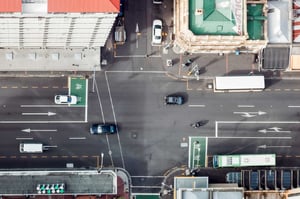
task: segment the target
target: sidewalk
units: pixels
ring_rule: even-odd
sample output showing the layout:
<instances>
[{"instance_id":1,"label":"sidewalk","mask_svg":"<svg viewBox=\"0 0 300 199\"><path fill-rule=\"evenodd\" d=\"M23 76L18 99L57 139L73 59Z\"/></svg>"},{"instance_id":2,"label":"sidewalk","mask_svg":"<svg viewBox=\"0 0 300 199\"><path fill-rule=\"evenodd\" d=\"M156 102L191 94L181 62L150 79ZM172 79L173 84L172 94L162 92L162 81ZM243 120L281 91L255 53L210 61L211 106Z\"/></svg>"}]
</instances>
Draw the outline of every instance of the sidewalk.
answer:
<instances>
[{"instance_id":1,"label":"sidewalk","mask_svg":"<svg viewBox=\"0 0 300 199\"><path fill-rule=\"evenodd\" d=\"M237 55L233 53L231 54L188 54L184 53L177 49L179 47L173 46L171 48L167 49L163 46L162 55L163 67L168 73L171 77L183 80L213 80L215 76L234 75L264 75L266 79L287 79L300 80L300 71L278 70L261 70L258 65L255 61L255 54L243 53ZM167 60L172 60L173 65L168 67ZM188 64L188 61L192 61L192 63Z\"/></svg>"}]
</instances>

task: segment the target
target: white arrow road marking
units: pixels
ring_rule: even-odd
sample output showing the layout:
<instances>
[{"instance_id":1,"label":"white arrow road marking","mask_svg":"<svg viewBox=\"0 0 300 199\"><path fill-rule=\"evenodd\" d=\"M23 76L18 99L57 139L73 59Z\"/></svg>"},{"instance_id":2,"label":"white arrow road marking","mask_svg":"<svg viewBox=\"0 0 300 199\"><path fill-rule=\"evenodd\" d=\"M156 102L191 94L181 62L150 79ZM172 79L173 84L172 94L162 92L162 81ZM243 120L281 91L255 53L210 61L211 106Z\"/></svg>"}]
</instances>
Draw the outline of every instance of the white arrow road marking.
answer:
<instances>
[{"instance_id":1,"label":"white arrow road marking","mask_svg":"<svg viewBox=\"0 0 300 199\"><path fill-rule=\"evenodd\" d=\"M271 148L290 148L293 146L271 146L265 145L261 145L256 148L264 148L262 149Z\"/></svg>"},{"instance_id":2,"label":"white arrow road marking","mask_svg":"<svg viewBox=\"0 0 300 199\"><path fill-rule=\"evenodd\" d=\"M57 129L33 129L27 128L29 129L25 129L21 130L21 131L29 133L32 132L57 132Z\"/></svg>"},{"instance_id":3,"label":"white arrow road marking","mask_svg":"<svg viewBox=\"0 0 300 199\"><path fill-rule=\"evenodd\" d=\"M243 117L254 117L258 115L263 115L268 113L261 111L257 111L259 112L232 112L235 114L239 114Z\"/></svg>"},{"instance_id":4,"label":"white arrow road marking","mask_svg":"<svg viewBox=\"0 0 300 199\"><path fill-rule=\"evenodd\" d=\"M41 115L52 116L57 114L53 112L52 112L49 112L45 113L22 113L22 115Z\"/></svg>"},{"instance_id":5,"label":"white arrow road marking","mask_svg":"<svg viewBox=\"0 0 300 199\"><path fill-rule=\"evenodd\" d=\"M245 112L234 112L234 114L240 114L240 116L245 117L249 117L247 118L258 116L256 114L252 114Z\"/></svg>"},{"instance_id":6,"label":"white arrow road marking","mask_svg":"<svg viewBox=\"0 0 300 199\"><path fill-rule=\"evenodd\" d=\"M263 133L291 133L291 131L281 131L282 128L278 127L272 127L267 129L271 129L269 130L266 129L258 130L258 132Z\"/></svg>"}]
</instances>

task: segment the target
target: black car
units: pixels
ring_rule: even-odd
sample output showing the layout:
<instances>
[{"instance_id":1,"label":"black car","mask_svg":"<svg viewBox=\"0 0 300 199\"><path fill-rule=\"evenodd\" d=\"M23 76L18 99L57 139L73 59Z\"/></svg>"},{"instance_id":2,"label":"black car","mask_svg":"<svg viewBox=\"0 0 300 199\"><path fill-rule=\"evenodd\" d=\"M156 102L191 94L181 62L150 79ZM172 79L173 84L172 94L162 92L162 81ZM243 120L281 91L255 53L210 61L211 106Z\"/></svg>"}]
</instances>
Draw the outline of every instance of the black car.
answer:
<instances>
[{"instance_id":1,"label":"black car","mask_svg":"<svg viewBox=\"0 0 300 199\"><path fill-rule=\"evenodd\" d=\"M90 128L90 133L93 134L112 134L117 133L117 126L114 124L93 124Z\"/></svg>"},{"instance_id":2,"label":"black car","mask_svg":"<svg viewBox=\"0 0 300 199\"><path fill-rule=\"evenodd\" d=\"M182 105L184 103L184 99L183 96L177 95L169 95L165 97L165 104L170 105Z\"/></svg>"}]
</instances>

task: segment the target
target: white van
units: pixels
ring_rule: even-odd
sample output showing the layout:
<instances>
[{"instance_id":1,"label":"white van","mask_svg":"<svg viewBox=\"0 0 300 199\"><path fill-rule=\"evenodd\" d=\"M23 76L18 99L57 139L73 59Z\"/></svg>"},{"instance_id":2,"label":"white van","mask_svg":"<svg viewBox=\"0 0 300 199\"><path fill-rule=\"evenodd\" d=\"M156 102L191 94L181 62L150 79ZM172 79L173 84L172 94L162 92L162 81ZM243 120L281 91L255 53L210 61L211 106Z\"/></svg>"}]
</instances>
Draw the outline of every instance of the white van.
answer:
<instances>
[{"instance_id":1,"label":"white van","mask_svg":"<svg viewBox=\"0 0 300 199\"><path fill-rule=\"evenodd\" d=\"M42 153L43 151L43 144L41 143L20 143L19 148L20 153Z\"/></svg>"}]
</instances>

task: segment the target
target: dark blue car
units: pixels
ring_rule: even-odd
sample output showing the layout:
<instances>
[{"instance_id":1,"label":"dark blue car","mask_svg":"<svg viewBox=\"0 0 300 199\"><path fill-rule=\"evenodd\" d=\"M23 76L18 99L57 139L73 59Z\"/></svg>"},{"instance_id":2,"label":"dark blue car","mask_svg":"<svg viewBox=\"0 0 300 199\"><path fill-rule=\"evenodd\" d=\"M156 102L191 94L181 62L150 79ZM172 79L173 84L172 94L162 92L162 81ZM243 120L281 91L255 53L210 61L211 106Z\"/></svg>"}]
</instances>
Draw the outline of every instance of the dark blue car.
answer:
<instances>
[{"instance_id":1,"label":"dark blue car","mask_svg":"<svg viewBox=\"0 0 300 199\"><path fill-rule=\"evenodd\" d=\"M120 0L120 10L118 16L119 17L124 17L125 4L125 0Z\"/></svg>"},{"instance_id":2,"label":"dark blue car","mask_svg":"<svg viewBox=\"0 0 300 199\"><path fill-rule=\"evenodd\" d=\"M90 133L93 134L112 134L117 133L117 126L114 124L93 124L90 128Z\"/></svg>"},{"instance_id":3,"label":"dark blue car","mask_svg":"<svg viewBox=\"0 0 300 199\"><path fill-rule=\"evenodd\" d=\"M183 96L175 95L169 95L165 97L165 104L170 105L182 105L184 103L184 99Z\"/></svg>"}]
</instances>

